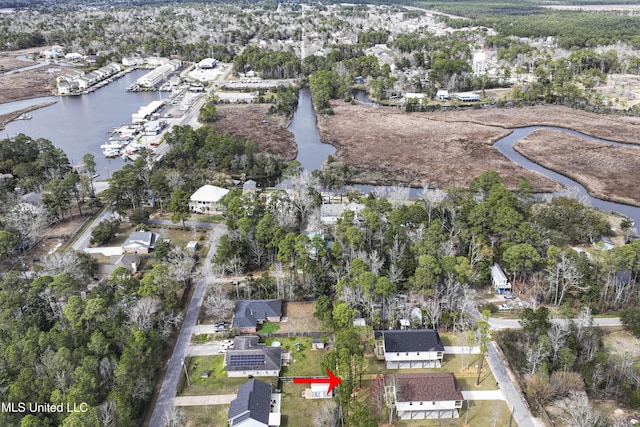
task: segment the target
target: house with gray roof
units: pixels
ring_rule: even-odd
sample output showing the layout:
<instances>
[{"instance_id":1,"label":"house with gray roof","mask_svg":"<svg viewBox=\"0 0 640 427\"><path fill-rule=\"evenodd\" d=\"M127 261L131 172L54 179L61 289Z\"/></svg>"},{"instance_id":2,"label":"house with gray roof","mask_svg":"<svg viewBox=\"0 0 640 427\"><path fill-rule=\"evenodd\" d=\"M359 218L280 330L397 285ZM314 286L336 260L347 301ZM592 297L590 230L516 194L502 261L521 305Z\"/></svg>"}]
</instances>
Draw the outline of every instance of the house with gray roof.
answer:
<instances>
[{"instance_id":1,"label":"house with gray roof","mask_svg":"<svg viewBox=\"0 0 640 427\"><path fill-rule=\"evenodd\" d=\"M228 412L228 422L230 427L278 427L281 423L279 395L272 395L272 386L256 379L252 379L239 387L236 399L231 401Z\"/></svg>"},{"instance_id":2,"label":"house with gray roof","mask_svg":"<svg viewBox=\"0 0 640 427\"><path fill-rule=\"evenodd\" d=\"M426 373L404 374L393 374L385 377L385 385L393 394L393 399L399 420L459 418L459 412L462 407L464 399L461 390L453 373Z\"/></svg>"},{"instance_id":3,"label":"house with gray roof","mask_svg":"<svg viewBox=\"0 0 640 427\"><path fill-rule=\"evenodd\" d=\"M444 352L444 347L437 330L389 330L387 331L375 331L374 336L376 340L376 354L378 359L385 360L387 369L432 368L440 368Z\"/></svg>"},{"instance_id":4,"label":"house with gray roof","mask_svg":"<svg viewBox=\"0 0 640 427\"><path fill-rule=\"evenodd\" d=\"M242 333L256 333L258 325L267 322L272 322L279 323L282 316L282 300L237 300L236 306L232 322L232 327Z\"/></svg>"},{"instance_id":5,"label":"house with gray roof","mask_svg":"<svg viewBox=\"0 0 640 427\"><path fill-rule=\"evenodd\" d=\"M228 377L245 377L249 375L256 376L278 376L281 368L282 358L282 348L278 346L267 347L265 344L259 343L259 336L251 335L253 336L239 336L235 338L233 347L227 349L223 364L226 368Z\"/></svg>"}]
</instances>

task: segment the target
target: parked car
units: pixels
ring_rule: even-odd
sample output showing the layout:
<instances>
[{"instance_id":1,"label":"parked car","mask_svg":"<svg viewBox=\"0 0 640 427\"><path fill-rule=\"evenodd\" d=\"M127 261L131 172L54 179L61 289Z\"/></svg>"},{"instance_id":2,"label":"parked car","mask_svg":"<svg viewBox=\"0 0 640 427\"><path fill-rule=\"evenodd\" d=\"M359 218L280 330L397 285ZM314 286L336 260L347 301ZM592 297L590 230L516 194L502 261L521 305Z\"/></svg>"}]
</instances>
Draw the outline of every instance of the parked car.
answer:
<instances>
[{"instance_id":1,"label":"parked car","mask_svg":"<svg viewBox=\"0 0 640 427\"><path fill-rule=\"evenodd\" d=\"M498 307L500 311L501 310L512 310L513 308L513 307L506 304L502 304Z\"/></svg>"},{"instance_id":2,"label":"parked car","mask_svg":"<svg viewBox=\"0 0 640 427\"><path fill-rule=\"evenodd\" d=\"M505 296L504 294L504 299L515 299L516 297L515 295L511 294L506 294Z\"/></svg>"}]
</instances>

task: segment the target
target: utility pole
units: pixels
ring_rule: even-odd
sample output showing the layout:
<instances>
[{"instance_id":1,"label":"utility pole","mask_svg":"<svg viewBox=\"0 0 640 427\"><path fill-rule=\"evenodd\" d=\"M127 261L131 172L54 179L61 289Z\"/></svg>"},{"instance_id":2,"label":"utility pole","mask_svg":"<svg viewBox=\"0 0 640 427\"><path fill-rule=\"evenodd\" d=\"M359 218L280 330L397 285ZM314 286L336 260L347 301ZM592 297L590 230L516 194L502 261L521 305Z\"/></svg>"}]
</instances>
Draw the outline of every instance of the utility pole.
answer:
<instances>
[{"instance_id":1,"label":"utility pole","mask_svg":"<svg viewBox=\"0 0 640 427\"><path fill-rule=\"evenodd\" d=\"M213 29L210 29L210 35L211 53L211 58L215 60L213 52L214 48L213 41Z\"/></svg>"},{"instance_id":2,"label":"utility pole","mask_svg":"<svg viewBox=\"0 0 640 427\"><path fill-rule=\"evenodd\" d=\"M181 364L184 369L185 374L188 387L189 385L190 387L190 380L187 369L186 365L184 363L184 358L181 362Z\"/></svg>"}]
</instances>

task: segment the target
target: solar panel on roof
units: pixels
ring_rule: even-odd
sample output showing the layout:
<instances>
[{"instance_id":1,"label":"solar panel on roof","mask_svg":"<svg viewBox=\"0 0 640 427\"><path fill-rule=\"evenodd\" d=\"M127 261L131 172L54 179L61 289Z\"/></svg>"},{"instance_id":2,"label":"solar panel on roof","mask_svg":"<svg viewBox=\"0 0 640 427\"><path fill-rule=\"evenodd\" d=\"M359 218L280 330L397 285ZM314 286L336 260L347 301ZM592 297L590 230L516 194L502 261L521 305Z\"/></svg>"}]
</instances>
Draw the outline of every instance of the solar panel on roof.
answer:
<instances>
[{"instance_id":1,"label":"solar panel on roof","mask_svg":"<svg viewBox=\"0 0 640 427\"><path fill-rule=\"evenodd\" d=\"M248 355L230 355L228 366L233 367L250 367L264 365L265 363L265 354L250 354Z\"/></svg>"}]
</instances>

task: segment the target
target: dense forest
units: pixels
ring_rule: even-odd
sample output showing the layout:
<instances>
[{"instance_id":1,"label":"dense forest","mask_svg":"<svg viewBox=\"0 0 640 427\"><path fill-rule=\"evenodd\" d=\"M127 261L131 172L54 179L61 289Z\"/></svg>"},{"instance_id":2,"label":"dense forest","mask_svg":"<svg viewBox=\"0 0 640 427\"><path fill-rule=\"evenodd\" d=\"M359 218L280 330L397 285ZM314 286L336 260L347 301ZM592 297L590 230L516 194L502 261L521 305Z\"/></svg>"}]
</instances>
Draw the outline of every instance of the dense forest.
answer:
<instances>
[{"instance_id":1,"label":"dense forest","mask_svg":"<svg viewBox=\"0 0 640 427\"><path fill-rule=\"evenodd\" d=\"M441 330L465 331L474 328L474 297L485 292L491 264L499 262L515 286L514 292L529 306L522 314L526 334L505 333L499 337L519 373L527 375L527 395L542 402L586 390L596 398L612 398L634 407L638 405L636 372L604 349L595 330L586 329L593 314L628 308L635 312L640 296L638 273L640 269L640 245L638 241L608 251L596 244L589 255L570 249L576 245L588 245L611 232L606 216L568 197L558 196L547 202L533 196L527 181L521 180L516 191L506 190L497 174L489 171L476 178L468 189L452 188L445 191L426 189L415 203L406 203L406 194L400 188L362 196L352 193L350 199L363 204L358 213L347 209L334 227L318 224L321 186L316 177L290 168L291 192L274 192L265 197L231 191L224 200L228 233L220 239L215 261L218 269L234 275L255 271L274 270L247 282L243 296L253 298L318 299L316 316L336 332L336 351L327 356L326 366L337 366L342 378L351 379L338 392L345 418L356 425L377 420L379 412L350 396L361 368L363 352L370 351L371 343L351 327L353 318L364 317L373 328L393 327L400 318L408 318L411 307L398 302L398 293L418 296L423 321L413 327L437 327ZM550 306L569 318L583 318L585 323L560 329L551 326L549 310ZM497 311L496 305L487 305L488 313ZM616 376L606 377L608 370L615 370ZM536 386L552 391L544 395ZM380 306L387 315L383 321Z\"/></svg>"}]
</instances>

